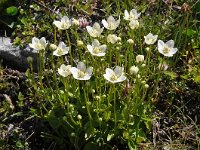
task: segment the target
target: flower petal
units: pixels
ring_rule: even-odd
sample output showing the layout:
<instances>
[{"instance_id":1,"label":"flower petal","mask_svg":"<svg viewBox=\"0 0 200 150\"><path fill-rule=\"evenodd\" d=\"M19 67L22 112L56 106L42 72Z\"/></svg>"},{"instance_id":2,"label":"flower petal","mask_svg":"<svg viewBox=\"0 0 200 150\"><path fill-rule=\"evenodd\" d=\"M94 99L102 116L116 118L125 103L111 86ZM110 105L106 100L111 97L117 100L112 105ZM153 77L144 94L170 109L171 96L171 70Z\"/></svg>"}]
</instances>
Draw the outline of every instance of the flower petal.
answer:
<instances>
[{"instance_id":1,"label":"flower petal","mask_svg":"<svg viewBox=\"0 0 200 150\"><path fill-rule=\"evenodd\" d=\"M158 51L161 53L163 53L164 46L165 44L162 40L158 40Z\"/></svg>"},{"instance_id":2,"label":"flower petal","mask_svg":"<svg viewBox=\"0 0 200 150\"><path fill-rule=\"evenodd\" d=\"M124 18L125 20L129 20L129 14L127 10L125 10L124 13Z\"/></svg>"},{"instance_id":3,"label":"flower petal","mask_svg":"<svg viewBox=\"0 0 200 150\"><path fill-rule=\"evenodd\" d=\"M112 23L116 21L115 20L113 16L109 16L107 20L108 23Z\"/></svg>"},{"instance_id":4,"label":"flower petal","mask_svg":"<svg viewBox=\"0 0 200 150\"><path fill-rule=\"evenodd\" d=\"M61 22L69 22L70 21L68 17L66 16L64 16L61 20Z\"/></svg>"},{"instance_id":5,"label":"flower petal","mask_svg":"<svg viewBox=\"0 0 200 150\"><path fill-rule=\"evenodd\" d=\"M177 48L172 48L170 52L168 52L172 55L174 54L179 50Z\"/></svg>"},{"instance_id":6,"label":"flower petal","mask_svg":"<svg viewBox=\"0 0 200 150\"><path fill-rule=\"evenodd\" d=\"M94 48L90 45L87 45L87 48L90 53L92 53L93 49Z\"/></svg>"},{"instance_id":7,"label":"flower petal","mask_svg":"<svg viewBox=\"0 0 200 150\"><path fill-rule=\"evenodd\" d=\"M106 20L104 19L103 18L102 23L105 28L108 28L108 24Z\"/></svg>"},{"instance_id":8,"label":"flower petal","mask_svg":"<svg viewBox=\"0 0 200 150\"><path fill-rule=\"evenodd\" d=\"M43 37L40 39L40 42L45 48L47 44L46 41L45 37Z\"/></svg>"},{"instance_id":9,"label":"flower petal","mask_svg":"<svg viewBox=\"0 0 200 150\"><path fill-rule=\"evenodd\" d=\"M107 47L106 45L102 45L98 48L102 51L100 52L105 52Z\"/></svg>"},{"instance_id":10,"label":"flower petal","mask_svg":"<svg viewBox=\"0 0 200 150\"><path fill-rule=\"evenodd\" d=\"M90 76L91 76L93 71L93 67L89 67L86 69L86 73Z\"/></svg>"},{"instance_id":11,"label":"flower petal","mask_svg":"<svg viewBox=\"0 0 200 150\"><path fill-rule=\"evenodd\" d=\"M53 24L55 24L56 27L60 29L61 27L61 22L59 21L54 21Z\"/></svg>"},{"instance_id":12,"label":"flower petal","mask_svg":"<svg viewBox=\"0 0 200 150\"><path fill-rule=\"evenodd\" d=\"M165 43L169 48L173 48L174 46L174 41L172 40L170 40Z\"/></svg>"},{"instance_id":13,"label":"flower petal","mask_svg":"<svg viewBox=\"0 0 200 150\"><path fill-rule=\"evenodd\" d=\"M112 69L108 68L106 68L106 75L110 76L110 75L114 74L114 71Z\"/></svg>"},{"instance_id":14,"label":"flower petal","mask_svg":"<svg viewBox=\"0 0 200 150\"><path fill-rule=\"evenodd\" d=\"M99 23L95 22L93 26L94 29L99 30L100 28L100 27Z\"/></svg>"},{"instance_id":15,"label":"flower petal","mask_svg":"<svg viewBox=\"0 0 200 150\"><path fill-rule=\"evenodd\" d=\"M124 68L119 66L116 66L114 70L115 73L118 77L122 75Z\"/></svg>"},{"instance_id":16,"label":"flower petal","mask_svg":"<svg viewBox=\"0 0 200 150\"><path fill-rule=\"evenodd\" d=\"M121 82L123 81L126 80L126 76L122 75L118 78L118 80L116 81Z\"/></svg>"},{"instance_id":17,"label":"flower petal","mask_svg":"<svg viewBox=\"0 0 200 150\"><path fill-rule=\"evenodd\" d=\"M77 77L78 76L78 72L79 70L75 67L71 67L70 70L71 74L72 72L73 77Z\"/></svg>"},{"instance_id":18,"label":"flower petal","mask_svg":"<svg viewBox=\"0 0 200 150\"><path fill-rule=\"evenodd\" d=\"M84 63L82 62L78 62L77 66L77 70L78 69L84 72L86 71L86 67Z\"/></svg>"},{"instance_id":19,"label":"flower petal","mask_svg":"<svg viewBox=\"0 0 200 150\"><path fill-rule=\"evenodd\" d=\"M39 39L35 37L33 37L32 40L32 44L39 43Z\"/></svg>"},{"instance_id":20,"label":"flower petal","mask_svg":"<svg viewBox=\"0 0 200 150\"><path fill-rule=\"evenodd\" d=\"M100 45L99 41L96 39L94 39L92 43L92 46L95 47L99 47Z\"/></svg>"}]
</instances>

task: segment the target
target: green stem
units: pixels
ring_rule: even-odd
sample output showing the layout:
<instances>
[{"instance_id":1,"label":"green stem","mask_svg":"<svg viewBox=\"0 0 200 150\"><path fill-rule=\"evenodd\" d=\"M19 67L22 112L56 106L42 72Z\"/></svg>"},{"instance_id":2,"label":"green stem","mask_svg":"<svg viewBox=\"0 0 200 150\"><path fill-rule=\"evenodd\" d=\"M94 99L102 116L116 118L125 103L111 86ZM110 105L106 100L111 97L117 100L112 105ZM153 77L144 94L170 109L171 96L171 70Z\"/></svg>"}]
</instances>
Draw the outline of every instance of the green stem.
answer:
<instances>
[{"instance_id":1,"label":"green stem","mask_svg":"<svg viewBox=\"0 0 200 150\"><path fill-rule=\"evenodd\" d=\"M72 52L71 45L72 45L69 37L68 31L66 31L67 38L69 47L70 60L70 64L74 63L73 62Z\"/></svg>"},{"instance_id":2,"label":"green stem","mask_svg":"<svg viewBox=\"0 0 200 150\"><path fill-rule=\"evenodd\" d=\"M67 104L67 110L71 120L75 126L76 125L77 125L76 121L74 120L71 113L69 108L70 108L69 104L69 100L68 93L65 93L64 98L64 102L68 103ZM63 83L65 87L65 92L68 92L68 83L66 79L65 80L64 78Z\"/></svg>"},{"instance_id":3,"label":"green stem","mask_svg":"<svg viewBox=\"0 0 200 150\"><path fill-rule=\"evenodd\" d=\"M114 116L115 126L115 130L116 128L117 123L117 119L116 106L116 92L115 85L113 85L114 97Z\"/></svg>"},{"instance_id":4,"label":"green stem","mask_svg":"<svg viewBox=\"0 0 200 150\"><path fill-rule=\"evenodd\" d=\"M90 108L89 107L87 94L85 89L86 87L87 86L83 84L86 82L82 82L82 86L84 93L84 97L87 111L89 117L91 129L93 127L92 122L92 117L90 112Z\"/></svg>"}]
</instances>

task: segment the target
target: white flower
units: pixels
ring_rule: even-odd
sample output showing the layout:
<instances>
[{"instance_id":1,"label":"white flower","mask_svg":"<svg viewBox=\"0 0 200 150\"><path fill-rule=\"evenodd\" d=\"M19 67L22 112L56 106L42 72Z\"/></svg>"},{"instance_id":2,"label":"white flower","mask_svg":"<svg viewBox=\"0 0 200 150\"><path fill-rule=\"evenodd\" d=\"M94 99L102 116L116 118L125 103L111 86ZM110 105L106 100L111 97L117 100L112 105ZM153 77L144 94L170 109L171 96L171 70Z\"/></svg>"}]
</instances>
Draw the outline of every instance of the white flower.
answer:
<instances>
[{"instance_id":1,"label":"white flower","mask_svg":"<svg viewBox=\"0 0 200 150\"><path fill-rule=\"evenodd\" d=\"M72 67L70 70L74 78L78 80L89 80L91 78L93 70L93 67L90 67L86 68L85 64L82 62L78 62L77 67L76 69L76 67Z\"/></svg>"},{"instance_id":2,"label":"white flower","mask_svg":"<svg viewBox=\"0 0 200 150\"><path fill-rule=\"evenodd\" d=\"M146 36L144 36L145 42L148 46L149 45L154 44L157 40L158 35L154 35L151 33L150 33Z\"/></svg>"},{"instance_id":3,"label":"white flower","mask_svg":"<svg viewBox=\"0 0 200 150\"><path fill-rule=\"evenodd\" d=\"M99 37L103 31L104 28L103 27L101 28L99 24L100 23L95 22L93 26L94 27L88 26L86 26L87 32L91 35L89 36L95 37Z\"/></svg>"},{"instance_id":4,"label":"white flower","mask_svg":"<svg viewBox=\"0 0 200 150\"><path fill-rule=\"evenodd\" d=\"M61 68L58 68L58 72L61 76L66 77L70 75L72 73L70 71L71 65L67 65L67 66L63 64L59 67Z\"/></svg>"},{"instance_id":5,"label":"white flower","mask_svg":"<svg viewBox=\"0 0 200 150\"><path fill-rule=\"evenodd\" d=\"M106 29L110 30L114 30L119 26L120 22L120 18L117 20L115 20L113 16L109 16L106 22L105 18L104 20L103 18L102 23Z\"/></svg>"},{"instance_id":6,"label":"white flower","mask_svg":"<svg viewBox=\"0 0 200 150\"><path fill-rule=\"evenodd\" d=\"M114 70L110 69L111 68L106 68L106 74L104 74L104 78L110 82L112 83L116 83L121 82L125 80L126 80L126 76L124 76L124 71L123 73L124 69L125 68L118 66L116 66Z\"/></svg>"},{"instance_id":7,"label":"white flower","mask_svg":"<svg viewBox=\"0 0 200 150\"><path fill-rule=\"evenodd\" d=\"M133 9L130 11L130 12L129 14L127 10L124 11L124 19L127 20L131 21L132 20L136 20L140 17L141 13L137 13L137 10Z\"/></svg>"},{"instance_id":8,"label":"white flower","mask_svg":"<svg viewBox=\"0 0 200 150\"><path fill-rule=\"evenodd\" d=\"M38 51L41 50L45 50L45 49L47 45L46 39L43 37L40 39L39 39L35 37L32 38L32 43L29 44L30 47Z\"/></svg>"},{"instance_id":9,"label":"white flower","mask_svg":"<svg viewBox=\"0 0 200 150\"><path fill-rule=\"evenodd\" d=\"M161 40L158 40L158 51L165 56L170 57L172 57L174 53L175 54L178 50L177 48L174 48L174 41L173 40L169 40L169 41L165 43Z\"/></svg>"},{"instance_id":10,"label":"white flower","mask_svg":"<svg viewBox=\"0 0 200 150\"><path fill-rule=\"evenodd\" d=\"M107 47L105 46L107 45L101 45L97 39L94 39L92 43L92 45L87 45L87 48L90 53L95 56L103 56L107 53L105 53Z\"/></svg>"},{"instance_id":11,"label":"white flower","mask_svg":"<svg viewBox=\"0 0 200 150\"><path fill-rule=\"evenodd\" d=\"M136 75L138 73L139 69L137 66L132 66L130 69L130 74L135 74Z\"/></svg>"},{"instance_id":12,"label":"white flower","mask_svg":"<svg viewBox=\"0 0 200 150\"><path fill-rule=\"evenodd\" d=\"M71 20L66 16L65 16L60 20L62 21L54 21L53 24L55 24L56 27L61 30L65 30L70 28L72 24Z\"/></svg>"},{"instance_id":13,"label":"white flower","mask_svg":"<svg viewBox=\"0 0 200 150\"><path fill-rule=\"evenodd\" d=\"M132 39L128 39L127 42L130 44L134 44L134 41Z\"/></svg>"},{"instance_id":14,"label":"white flower","mask_svg":"<svg viewBox=\"0 0 200 150\"><path fill-rule=\"evenodd\" d=\"M136 58L136 62L139 63L144 61L144 55L137 55Z\"/></svg>"},{"instance_id":15,"label":"white flower","mask_svg":"<svg viewBox=\"0 0 200 150\"><path fill-rule=\"evenodd\" d=\"M65 42L60 42L57 48L53 53L53 55L57 56L61 56L67 54L69 51L69 47L68 47L63 43Z\"/></svg>"},{"instance_id":16,"label":"white flower","mask_svg":"<svg viewBox=\"0 0 200 150\"><path fill-rule=\"evenodd\" d=\"M139 21L137 20L131 20L129 24L130 28L133 29L137 29L139 26Z\"/></svg>"},{"instance_id":17,"label":"white flower","mask_svg":"<svg viewBox=\"0 0 200 150\"><path fill-rule=\"evenodd\" d=\"M122 40L121 39L121 38L117 36L114 34L109 34L107 37L107 42L110 43L114 44L115 43Z\"/></svg>"}]
</instances>

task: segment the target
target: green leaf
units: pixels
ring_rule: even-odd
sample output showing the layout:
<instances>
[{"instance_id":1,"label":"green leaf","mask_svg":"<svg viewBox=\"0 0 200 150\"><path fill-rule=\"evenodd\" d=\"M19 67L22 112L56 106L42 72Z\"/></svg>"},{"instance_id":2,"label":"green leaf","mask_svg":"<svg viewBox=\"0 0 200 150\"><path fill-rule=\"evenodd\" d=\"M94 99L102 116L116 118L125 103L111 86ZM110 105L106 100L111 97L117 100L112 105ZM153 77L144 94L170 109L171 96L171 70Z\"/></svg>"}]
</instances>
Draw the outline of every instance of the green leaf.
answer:
<instances>
[{"instance_id":1,"label":"green leaf","mask_svg":"<svg viewBox=\"0 0 200 150\"><path fill-rule=\"evenodd\" d=\"M52 110L50 110L48 115L47 118L47 119L49 123L53 129L56 129L61 125L60 122L59 118L56 117L54 111Z\"/></svg>"},{"instance_id":2,"label":"green leaf","mask_svg":"<svg viewBox=\"0 0 200 150\"><path fill-rule=\"evenodd\" d=\"M130 150L133 150L137 149L137 145L136 144L133 140L129 140L128 142L128 146Z\"/></svg>"},{"instance_id":3,"label":"green leaf","mask_svg":"<svg viewBox=\"0 0 200 150\"><path fill-rule=\"evenodd\" d=\"M20 91L18 95L18 100L21 101L25 100L24 99L24 96Z\"/></svg>"},{"instance_id":4,"label":"green leaf","mask_svg":"<svg viewBox=\"0 0 200 150\"><path fill-rule=\"evenodd\" d=\"M138 135L136 139L136 142L139 143L140 143L146 140L146 136L144 132L141 130L138 132Z\"/></svg>"},{"instance_id":5,"label":"green leaf","mask_svg":"<svg viewBox=\"0 0 200 150\"><path fill-rule=\"evenodd\" d=\"M195 82L200 83L200 76L196 76L194 79Z\"/></svg>"},{"instance_id":6,"label":"green leaf","mask_svg":"<svg viewBox=\"0 0 200 150\"><path fill-rule=\"evenodd\" d=\"M173 79L177 78L178 77L176 73L171 71L165 71L164 74L169 76Z\"/></svg>"},{"instance_id":7,"label":"green leaf","mask_svg":"<svg viewBox=\"0 0 200 150\"><path fill-rule=\"evenodd\" d=\"M190 37L191 37L197 33L195 30L189 28L189 29L183 31L183 34L185 34Z\"/></svg>"},{"instance_id":8,"label":"green leaf","mask_svg":"<svg viewBox=\"0 0 200 150\"><path fill-rule=\"evenodd\" d=\"M12 7L8 7L6 10L6 13L9 15L13 16L17 14L18 10L18 8L14 6L10 6Z\"/></svg>"},{"instance_id":9,"label":"green leaf","mask_svg":"<svg viewBox=\"0 0 200 150\"><path fill-rule=\"evenodd\" d=\"M83 150L97 150L99 148L93 143L88 143L85 145Z\"/></svg>"}]
</instances>

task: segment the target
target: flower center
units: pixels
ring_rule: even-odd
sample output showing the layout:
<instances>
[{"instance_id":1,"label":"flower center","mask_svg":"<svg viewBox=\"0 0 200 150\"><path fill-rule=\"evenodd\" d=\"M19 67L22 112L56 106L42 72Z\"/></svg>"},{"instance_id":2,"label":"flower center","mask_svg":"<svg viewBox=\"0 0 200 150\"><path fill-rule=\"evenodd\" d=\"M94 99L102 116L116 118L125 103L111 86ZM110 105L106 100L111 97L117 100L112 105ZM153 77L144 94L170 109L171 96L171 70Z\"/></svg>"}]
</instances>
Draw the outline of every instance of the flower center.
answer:
<instances>
[{"instance_id":1,"label":"flower center","mask_svg":"<svg viewBox=\"0 0 200 150\"><path fill-rule=\"evenodd\" d=\"M36 46L36 48L40 50L44 49L44 46L40 43L39 42Z\"/></svg>"},{"instance_id":2,"label":"flower center","mask_svg":"<svg viewBox=\"0 0 200 150\"><path fill-rule=\"evenodd\" d=\"M98 36L98 31L95 29L93 29L92 32L94 36Z\"/></svg>"},{"instance_id":3,"label":"flower center","mask_svg":"<svg viewBox=\"0 0 200 150\"><path fill-rule=\"evenodd\" d=\"M169 47L165 47L163 50L164 55L165 54L168 54L170 52L170 48Z\"/></svg>"},{"instance_id":4,"label":"flower center","mask_svg":"<svg viewBox=\"0 0 200 150\"><path fill-rule=\"evenodd\" d=\"M66 22L61 22L61 28L66 29L68 29L70 27L70 23Z\"/></svg>"},{"instance_id":5,"label":"flower center","mask_svg":"<svg viewBox=\"0 0 200 150\"><path fill-rule=\"evenodd\" d=\"M110 80L113 81L117 80L118 77L114 74L113 73L110 77Z\"/></svg>"},{"instance_id":6,"label":"flower center","mask_svg":"<svg viewBox=\"0 0 200 150\"><path fill-rule=\"evenodd\" d=\"M153 43L153 39L151 38L146 39L151 43Z\"/></svg>"},{"instance_id":7,"label":"flower center","mask_svg":"<svg viewBox=\"0 0 200 150\"><path fill-rule=\"evenodd\" d=\"M114 23L110 23L108 26L109 29L114 29L115 28L115 24Z\"/></svg>"},{"instance_id":8,"label":"flower center","mask_svg":"<svg viewBox=\"0 0 200 150\"><path fill-rule=\"evenodd\" d=\"M93 53L98 54L101 52L100 48L98 47L94 47L93 49Z\"/></svg>"},{"instance_id":9,"label":"flower center","mask_svg":"<svg viewBox=\"0 0 200 150\"><path fill-rule=\"evenodd\" d=\"M130 14L130 20L135 20L136 18L136 16L132 14L131 16Z\"/></svg>"},{"instance_id":10,"label":"flower center","mask_svg":"<svg viewBox=\"0 0 200 150\"><path fill-rule=\"evenodd\" d=\"M61 28L65 28L66 26L67 25L63 22L61 22Z\"/></svg>"},{"instance_id":11,"label":"flower center","mask_svg":"<svg viewBox=\"0 0 200 150\"><path fill-rule=\"evenodd\" d=\"M57 49L57 53L58 55L62 55L63 53L63 49L62 49L58 47Z\"/></svg>"},{"instance_id":12,"label":"flower center","mask_svg":"<svg viewBox=\"0 0 200 150\"><path fill-rule=\"evenodd\" d=\"M84 78L86 74L86 73L80 70L78 72L78 77L80 78Z\"/></svg>"}]
</instances>

